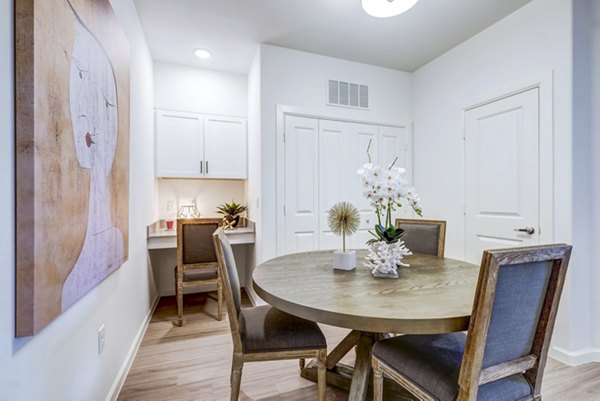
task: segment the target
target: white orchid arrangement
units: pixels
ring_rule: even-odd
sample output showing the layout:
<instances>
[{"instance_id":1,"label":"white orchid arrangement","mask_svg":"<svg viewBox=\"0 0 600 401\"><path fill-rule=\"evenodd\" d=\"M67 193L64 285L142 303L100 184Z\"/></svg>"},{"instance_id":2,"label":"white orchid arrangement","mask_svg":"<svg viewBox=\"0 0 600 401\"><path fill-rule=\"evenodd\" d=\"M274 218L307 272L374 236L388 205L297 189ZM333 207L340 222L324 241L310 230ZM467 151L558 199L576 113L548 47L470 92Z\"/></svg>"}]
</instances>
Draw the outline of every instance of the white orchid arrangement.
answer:
<instances>
[{"instance_id":1,"label":"white orchid arrangement","mask_svg":"<svg viewBox=\"0 0 600 401\"><path fill-rule=\"evenodd\" d=\"M370 151L371 143L370 141L367 150L368 158L369 162L356 171L361 178L364 189L363 194L371 203L371 205L374 209L378 219L378 223L375 227L375 232L370 232L375 238L369 242L369 244L377 241L384 241L388 243L394 243L398 241L402 233L401 231L396 229L392 221L392 213L402 207L402 201L408 202L415 212L422 217L422 210L420 204L420 199L414 188L410 186L403 176L406 170L400 167L394 167L399 157L396 157L390 166L385 169L378 165L374 165L371 161ZM384 216L385 222L381 222Z\"/></svg>"},{"instance_id":2,"label":"white orchid arrangement","mask_svg":"<svg viewBox=\"0 0 600 401\"><path fill-rule=\"evenodd\" d=\"M404 256L413 255L401 239L403 231L395 227L392 221L392 213L402 207L402 202L407 202L418 215L422 215L419 196L403 177L406 170L400 167L394 167L398 159L397 156L388 168L384 169L372 163L370 153L371 141L367 147L368 162L356 171L361 178L364 189L363 194L370 202L376 213L378 220L374 231L369 232L375 237L368 241L369 252L365 266L371 269L372 273L378 277L387 277L398 278L397 266L409 266L402 262ZM385 218L384 223L381 218Z\"/></svg>"}]
</instances>

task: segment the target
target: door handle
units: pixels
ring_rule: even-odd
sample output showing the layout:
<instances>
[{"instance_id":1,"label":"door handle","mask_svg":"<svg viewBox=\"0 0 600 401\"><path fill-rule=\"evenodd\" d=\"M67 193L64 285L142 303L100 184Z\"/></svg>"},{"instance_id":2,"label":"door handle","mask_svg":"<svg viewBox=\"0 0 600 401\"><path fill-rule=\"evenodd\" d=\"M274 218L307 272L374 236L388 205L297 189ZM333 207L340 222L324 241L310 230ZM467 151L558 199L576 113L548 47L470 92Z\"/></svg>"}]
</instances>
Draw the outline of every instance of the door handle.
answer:
<instances>
[{"instance_id":1,"label":"door handle","mask_svg":"<svg viewBox=\"0 0 600 401\"><path fill-rule=\"evenodd\" d=\"M517 228L513 230L516 232L521 232L526 233L529 235L531 235L535 233L535 228L533 227L527 227L525 228Z\"/></svg>"},{"instance_id":2,"label":"door handle","mask_svg":"<svg viewBox=\"0 0 600 401\"><path fill-rule=\"evenodd\" d=\"M201 160L200 165L200 173L203 174L203 163Z\"/></svg>"},{"instance_id":3,"label":"door handle","mask_svg":"<svg viewBox=\"0 0 600 401\"><path fill-rule=\"evenodd\" d=\"M206 174L208 174L209 173L208 162L209 161L204 162L206 163Z\"/></svg>"}]
</instances>

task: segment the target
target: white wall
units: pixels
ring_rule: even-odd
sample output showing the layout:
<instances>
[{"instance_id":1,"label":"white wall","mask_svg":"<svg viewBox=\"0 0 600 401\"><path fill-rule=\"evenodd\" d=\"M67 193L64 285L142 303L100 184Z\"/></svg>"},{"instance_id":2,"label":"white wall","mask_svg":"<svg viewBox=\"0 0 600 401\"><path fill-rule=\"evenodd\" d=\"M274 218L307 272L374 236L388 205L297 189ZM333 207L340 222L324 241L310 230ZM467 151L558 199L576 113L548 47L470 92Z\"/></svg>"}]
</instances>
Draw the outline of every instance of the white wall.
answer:
<instances>
[{"instance_id":1,"label":"white wall","mask_svg":"<svg viewBox=\"0 0 600 401\"><path fill-rule=\"evenodd\" d=\"M593 301L592 306L593 315L591 320L594 324L594 347L596 355L596 360L600 360L600 290L600 271L597 264L600 259L600 225L600 113L597 112L600 108L600 66L600 3L595 0L588 0L592 6L591 43L591 63L590 74L591 102L590 113L592 121L590 130L591 142L590 150L592 154L591 167L591 177L592 199L590 203L592 208L590 219L592 229L591 246L593 250L589 267L592 274Z\"/></svg>"},{"instance_id":2,"label":"white wall","mask_svg":"<svg viewBox=\"0 0 600 401\"><path fill-rule=\"evenodd\" d=\"M468 106L468 101L490 91L537 74L553 70L554 146L554 241L574 243L574 252L555 333L553 354L569 362L574 354L591 346L591 273L584 242L578 250L578 241L585 238L578 224L583 214L573 213L579 207L586 207L586 202L575 192L581 185L582 176L578 176L578 161L586 155L580 154L581 146L572 136L572 2L563 0L534 0L522 8L416 71L414 75L414 136L415 184L421 196L427 217L447 219L448 223L446 254L451 257L464 258L464 243L465 227L462 206L464 202L464 147L461 131L463 127L463 107Z\"/></svg>"},{"instance_id":3,"label":"white wall","mask_svg":"<svg viewBox=\"0 0 600 401\"><path fill-rule=\"evenodd\" d=\"M247 113L247 76L238 74L164 63L154 62L154 72L155 108L163 109L245 117Z\"/></svg>"},{"instance_id":4,"label":"white wall","mask_svg":"<svg viewBox=\"0 0 600 401\"><path fill-rule=\"evenodd\" d=\"M261 54L260 45L257 48L249 69L248 76L248 177L247 185L248 213L249 218L257 222L262 222L262 215L260 206L260 202L262 183L262 170L261 165L262 155L261 142L262 144L261 131ZM250 250L248 257L249 266L255 266L257 260L260 260L261 255L261 251L257 245ZM257 244L262 244L262 224L258 223L255 227L255 236ZM246 283L246 289L252 289L251 283Z\"/></svg>"},{"instance_id":5,"label":"white wall","mask_svg":"<svg viewBox=\"0 0 600 401\"><path fill-rule=\"evenodd\" d=\"M393 124L410 126L411 118L411 74L399 71L313 54L267 45L261 45L260 54L260 88L261 110L260 131L262 135L261 152L261 199L250 198L248 203L255 204L258 200L261 210L262 235L260 243L257 243L259 255L258 262L273 258L276 253L276 105L293 106L319 115L342 119L360 120L368 122ZM327 79L337 79L369 85L370 110L361 110L327 106Z\"/></svg>"},{"instance_id":6,"label":"white wall","mask_svg":"<svg viewBox=\"0 0 600 401\"><path fill-rule=\"evenodd\" d=\"M130 237L129 261L34 337L14 339L15 256L14 251L14 162L13 41L13 0L0 0L0 111L1 115L0 137L0 253L2 260L0 267L0 371L0 398L15 400L102 400L107 396L155 299L156 292L147 260L145 225L153 221L152 201L154 194L153 159L153 128L153 97L152 62L132 0L112 0L113 7L127 34L131 48L131 143L130 184ZM103 323L106 328L106 346L102 356L97 353L97 330Z\"/></svg>"},{"instance_id":7,"label":"white wall","mask_svg":"<svg viewBox=\"0 0 600 401\"><path fill-rule=\"evenodd\" d=\"M595 0L574 0L574 14L573 87L574 187L574 225L577 229L574 234L574 241L578 246L577 251L581 256L578 260L585 261L588 278L586 291L590 300L591 345L586 354L579 357L581 363L587 360L600 360L600 292L596 291L600 284L600 273L596 267L600 256L600 251L597 245L600 241L600 134L600 117L597 112L600 108L600 77L598 73L600 66L600 3ZM583 289L578 286L577 293Z\"/></svg>"},{"instance_id":8,"label":"white wall","mask_svg":"<svg viewBox=\"0 0 600 401\"><path fill-rule=\"evenodd\" d=\"M159 219L172 219L176 217L176 212L182 205L189 205L193 199L198 209L203 217L209 217L220 216L216 211L218 205L234 200L239 203L245 204L246 194L245 181L241 180L194 180L158 179L158 197ZM174 211L167 211L167 202L174 201L176 207Z\"/></svg>"}]
</instances>

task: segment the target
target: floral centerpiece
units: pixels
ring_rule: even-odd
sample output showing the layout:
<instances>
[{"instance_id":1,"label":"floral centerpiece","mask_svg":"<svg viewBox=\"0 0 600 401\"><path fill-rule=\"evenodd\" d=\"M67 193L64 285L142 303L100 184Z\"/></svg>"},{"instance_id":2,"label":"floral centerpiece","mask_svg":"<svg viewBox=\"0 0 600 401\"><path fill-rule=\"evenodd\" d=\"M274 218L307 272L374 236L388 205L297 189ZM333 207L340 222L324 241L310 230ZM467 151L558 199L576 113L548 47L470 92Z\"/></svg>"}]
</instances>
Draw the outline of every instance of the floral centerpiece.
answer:
<instances>
[{"instance_id":1,"label":"floral centerpiece","mask_svg":"<svg viewBox=\"0 0 600 401\"><path fill-rule=\"evenodd\" d=\"M384 168L371 162L370 150L371 142L367 149L369 162L363 165L357 172L361 178L364 189L363 195L368 199L375 210L378 222L370 233L375 237L368 241L369 253L366 264L376 277L398 277L397 266L407 266L402 261L403 257L412 254L402 240L403 230L396 228L392 219L392 213L402 207L404 202L408 203L418 216L422 216L422 210L420 204L420 199L414 188L402 177L406 170L395 166L398 160L397 156L389 167Z\"/></svg>"}]
</instances>

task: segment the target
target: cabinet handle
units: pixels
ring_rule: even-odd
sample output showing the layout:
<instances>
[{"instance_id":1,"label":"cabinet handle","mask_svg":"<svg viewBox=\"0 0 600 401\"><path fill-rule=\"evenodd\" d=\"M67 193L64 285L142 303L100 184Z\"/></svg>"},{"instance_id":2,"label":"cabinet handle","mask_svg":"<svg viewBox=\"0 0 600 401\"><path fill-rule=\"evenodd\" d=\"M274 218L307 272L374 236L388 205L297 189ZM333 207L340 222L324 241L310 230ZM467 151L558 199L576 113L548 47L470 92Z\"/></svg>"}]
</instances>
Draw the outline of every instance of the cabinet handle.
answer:
<instances>
[{"instance_id":1,"label":"cabinet handle","mask_svg":"<svg viewBox=\"0 0 600 401\"><path fill-rule=\"evenodd\" d=\"M200 173L203 174L203 163L201 160L200 165Z\"/></svg>"},{"instance_id":2,"label":"cabinet handle","mask_svg":"<svg viewBox=\"0 0 600 401\"><path fill-rule=\"evenodd\" d=\"M208 162L209 161L204 162L206 163L206 173L208 174L209 173Z\"/></svg>"}]
</instances>

